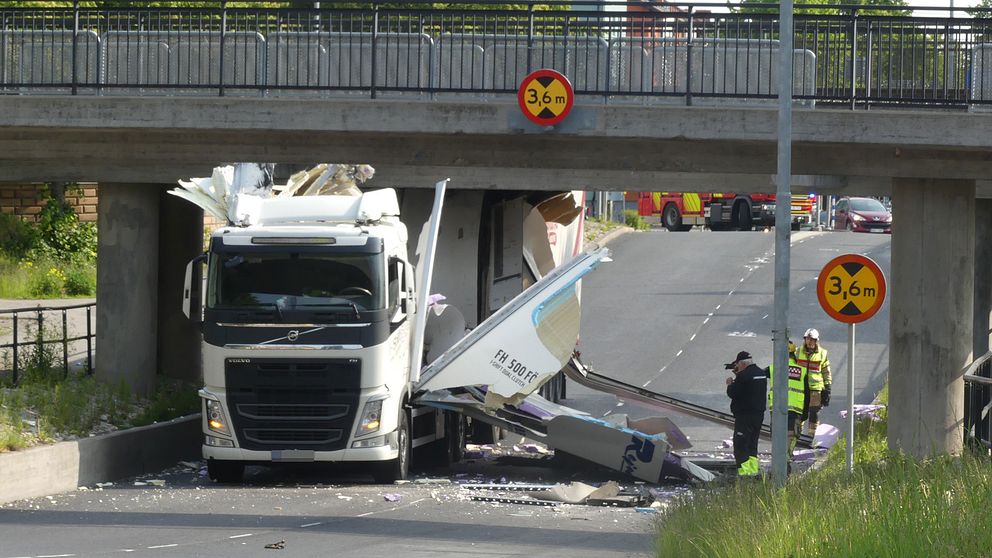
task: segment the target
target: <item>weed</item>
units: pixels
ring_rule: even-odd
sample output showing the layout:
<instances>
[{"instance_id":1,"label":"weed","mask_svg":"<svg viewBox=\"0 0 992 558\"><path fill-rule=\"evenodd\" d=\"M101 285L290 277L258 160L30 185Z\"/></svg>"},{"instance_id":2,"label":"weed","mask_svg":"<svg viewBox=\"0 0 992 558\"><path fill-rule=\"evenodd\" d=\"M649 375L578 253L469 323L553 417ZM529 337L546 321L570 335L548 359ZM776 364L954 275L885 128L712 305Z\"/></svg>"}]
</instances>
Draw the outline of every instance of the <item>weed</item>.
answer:
<instances>
[{"instance_id":1,"label":"weed","mask_svg":"<svg viewBox=\"0 0 992 558\"><path fill-rule=\"evenodd\" d=\"M624 213L625 224L635 230L641 231L644 230L648 230L651 226L634 210L625 210Z\"/></svg>"}]
</instances>

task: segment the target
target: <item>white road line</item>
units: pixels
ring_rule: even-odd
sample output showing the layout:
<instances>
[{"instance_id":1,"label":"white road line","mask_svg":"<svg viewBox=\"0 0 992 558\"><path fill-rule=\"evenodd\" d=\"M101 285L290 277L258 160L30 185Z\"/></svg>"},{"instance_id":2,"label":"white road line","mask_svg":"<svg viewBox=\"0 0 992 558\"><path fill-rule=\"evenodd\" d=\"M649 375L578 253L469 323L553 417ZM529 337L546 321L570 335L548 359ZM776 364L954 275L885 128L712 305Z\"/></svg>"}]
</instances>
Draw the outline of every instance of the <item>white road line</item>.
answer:
<instances>
[{"instance_id":1,"label":"white road line","mask_svg":"<svg viewBox=\"0 0 992 558\"><path fill-rule=\"evenodd\" d=\"M711 313L708 313L707 318L708 318L713 316L713 312L709 312ZM719 308L719 307L720 306L716 307Z\"/></svg>"},{"instance_id":2,"label":"white road line","mask_svg":"<svg viewBox=\"0 0 992 558\"><path fill-rule=\"evenodd\" d=\"M745 279L743 276L739 281L739 283L743 283L745 280Z\"/></svg>"},{"instance_id":3,"label":"white road line","mask_svg":"<svg viewBox=\"0 0 992 558\"><path fill-rule=\"evenodd\" d=\"M253 535L250 533L247 534L243 534L231 536L227 537L230 539L236 539L240 538L249 537Z\"/></svg>"},{"instance_id":4,"label":"white road line","mask_svg":"<svg viewBox=\"0 0 992 558\"><path fill-rule=\"evenodd\" d=\"M690 338L689 340L690 342L694 340L695 339L697 334L694 333Z\"/></svg>"},{"instance_id":5,"label":"white road line","mask_svg":"<svg viewBox=\"0 0 992 558\"><path fill-rule=\"evenodd\" d=\"M63 558L77 556L74 554L58 554L56 555L40 555L35 558Z\"/></svg>"},{"instance_id":6,"label":"white road line","mask_svg":"<svg viewBox=\"0 0 992 558\"><path fill-rule=\"evenodd\" d=\"M376 512L365 512L367 513L360 514L355 517L363 517L371 515Z\"/></svg>"},{"instance_id":7,"label":"white road line","mask_svg":"<svg viewBox=\"0 0 992 558\"><path fill-rule=\"evenodd\" d=\"M612 412L612 410L608 410L610 411L606 411L603 416L605 417L606 416L610 415Z\"/></svg>"},{"instance_id":8,"label":"white road line","mask_svg":"<svg viewBox=\"0 0 992 558\"><path fill-rule=\"evenodd\" d=\"M717 305L715 308L715 310L719 310L720 309L722 305ZM712 315L712 314L713 313L709 314Z\"/></svg>"},{"instance_id":9,"label":"white road line","mask_svg":"<svg viewBox=\"0 0 992 558\"><path fill-rule=\"evenodd\" d=\"M319 525L322 523L320 522L314 522L316 523L311 523L300 525L300 528L306 528Z\"/></svg>"},{"instance_id":10,"label":"white road line","mask_svg":"<svg viewBox=\"0 0 992 558\"><path fill-rule=\"evenodd\" d=\"M703 323L704 325L708 322L710 318L708 317L704 319Z\"/></svg>"},{"instance_id":11,"label":"white road line","mask_svg":"<svg viewBox=\"0 0 992 558\"><path fill-rule=\"evenodd\" d=\"M157 545L145 547L148 549L157 549L166 548L177 547L179 543L172 543L174 544Z\"/></svg>"},{"instance_id":12,"label":"white road line","mask_svg":"<svg viewBox=\"0 0 992 558\"><path fill-rule=\"evenodd\" d=\"M770 315L766 314L760 319L765 319Z\"/></svg>"},{"instance_id":13,"label":"white road line","mask_svg":"<svg viewBox=\"0 0 992 558\"><path fill-rule=\"evenodd\" d=\"M624 406L624 403L621 401L616 404L616 408L617 406L618 408Z\"/></svg>"},{"instance_id":14,"label":"white road line","mask_svg":"<svg viewBox=\"0 0 992 558\"><path fill-rule=\"evenodd\" d=\"M652 380L649 380L643 384L642 383L642 387L646 387L650 384Z\"/></svg>"},{"instance_id":15,"label":"white road line","mask_svg":"<svg viewBox=\"0 0 992 558\"><path fill-rule=\"evenodd\" d=\"M668 365L664 366L660 369L659 368L659 373L664 372L664 370L668 367L666 366Z\"/></svg>"},{"instance_id":16,"label":"white road line","mask_svg":"<svg viewBox=\"0 0 992 558\"><path fill-rule=\"evenodd\" d=\"M684 351L680 349L677 353L676 356L676 357L680 356L683 352Z\"/></svg>"},{"instance_id":17,"label":"white road line","mask_svg":"<svg viewBox=\"0 0 992 558\"><path fill-rule=\"evenodd\" d=\"M801 287L797 290L799 291L803 291L806 287L805 285Z\"/></svg>"},{"instance_id":18,"label":"white road line","mask_svg":"<svg viewBox=\"0 0 992 558\"><path fill-rule=\"evenodd\" d=\"M728 294L728 296L732 296L734 294L735 290L731 290Z\"/></svg>"}]
</instances>

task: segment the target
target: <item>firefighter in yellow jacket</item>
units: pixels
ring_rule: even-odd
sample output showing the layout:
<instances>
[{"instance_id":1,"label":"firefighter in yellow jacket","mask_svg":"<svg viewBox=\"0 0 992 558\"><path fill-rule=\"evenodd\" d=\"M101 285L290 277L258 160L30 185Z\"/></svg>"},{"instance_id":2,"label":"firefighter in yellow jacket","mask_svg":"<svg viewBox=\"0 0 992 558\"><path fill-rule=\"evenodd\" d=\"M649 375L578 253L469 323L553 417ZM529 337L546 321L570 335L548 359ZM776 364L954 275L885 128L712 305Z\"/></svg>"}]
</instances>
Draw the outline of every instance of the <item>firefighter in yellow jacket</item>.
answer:
<instances>
[{"instance_id":1,"label":"firefighter in yellow jacket","mask_svg":"<svg viewBox=\"0 0 992 558\"><path fill-rule=\"evenodd\" d=\"M807 394L809 390L807 372L797 359L796 348L795 344L790 341L789 346L788 375L788 453L790 465L795 446L799 436L806 404ZM772 409L774 388L768 390L768 409ZM773 385L773 366L769 366L769 385Z\"/></svg>"},{"instance_id":2,"label":"firefighter in yellow jacket","mask_svg":"<svg viewBox=\"0 0 992 558\"><path fill-rule=\"evenodd\" d=\"M809 389L809 396L807 401L808 417L806 424L806 431L811 437L815 435L819 422L819 413L822 408L828 406L830 401L832 381L831 371L826 349L819 345L819 331L811 327L805 331L803 345L799 349L796 356L799 364L807 370Z\"/></svg>"}]
</instances>

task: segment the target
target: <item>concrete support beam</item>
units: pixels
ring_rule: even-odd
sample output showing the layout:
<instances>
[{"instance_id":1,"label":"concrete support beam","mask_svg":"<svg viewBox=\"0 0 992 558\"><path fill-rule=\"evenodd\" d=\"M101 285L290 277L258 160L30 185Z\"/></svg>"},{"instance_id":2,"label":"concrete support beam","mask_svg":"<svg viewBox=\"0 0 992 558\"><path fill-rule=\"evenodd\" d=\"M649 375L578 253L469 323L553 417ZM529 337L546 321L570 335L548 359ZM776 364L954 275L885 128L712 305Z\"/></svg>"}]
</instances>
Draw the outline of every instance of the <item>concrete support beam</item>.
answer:
<instances>
[{"instance_id":1,"label":"concrete support beam","mask_svg":"<svg viewBox=\"0 0 992 558\"><path fill-rule=\"evenodd\" d=\"M976 203L975 218L975 287L973 333L973 354L976 359L988 351L990 346L990 312L992 312L992 199L977 199Z\"/></svg>"},{"instance_id":2,"label":"concrete support beam","mask_svg":"<svg viewBox=\"0 0 992 558\"><path fill-rule=\"evenodd\" d=\"M893 209L898 216L893 229L890 314L889 420L888 446L917 457L960 452L963 445L963 374L972 357L975 262L975 181L924 179L893 179Z\"/></svg>"},{"instance_id":3,"label":"concrete support beam","mask_svg":"<svg viewBox=\"0 0 992 558\"><path fill-rule=\"evenodd\" d=\"M159 222L161 231L158 248L158 370L163 376L195 382L201 380L200 337L199 330L182 314L182 293L187 263L203 251L203 210L189 202L165 193L175 185L166 185L161 188Z\"/></svg>"},{"instance_id":4,"label":"concrete support beam","mask_svg":"<svg viewBox=\"0 0 992 558\"><path fill-rule=\"evenodd\" d=\"M131 184L103 183L100 187L97 283L97 336L100 348L96 355L96 375L104 381L114 383L124 380L135 393L146 394L153 389L156 374L159 240L159 188Z\"/></svg>"}]
</instances>

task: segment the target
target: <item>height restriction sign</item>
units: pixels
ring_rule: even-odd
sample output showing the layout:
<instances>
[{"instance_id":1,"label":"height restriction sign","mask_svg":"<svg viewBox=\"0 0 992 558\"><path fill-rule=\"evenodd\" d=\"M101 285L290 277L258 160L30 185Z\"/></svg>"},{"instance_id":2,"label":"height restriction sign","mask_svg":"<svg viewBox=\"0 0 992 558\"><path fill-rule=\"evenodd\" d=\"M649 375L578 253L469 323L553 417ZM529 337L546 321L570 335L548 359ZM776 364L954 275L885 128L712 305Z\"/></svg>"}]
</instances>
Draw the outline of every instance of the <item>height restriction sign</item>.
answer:
<instances>
[{"instance_id":1,"label":"height restriction sign","mask_svg":"<svg viewBox=\"0 0 992 558\"><path fill-rule=\"evenodd\" d=\"M524 115L531 121L539 125L548 126L561 122L569 113L572 107L574 99L574 94L571 84L564 75L554 70L546 69L540 69L530 74L523 79L518 91L518 103Z\"/></svg>"},{"instance_id":2,"label":"height restriction sign","mask_svg":"<svg viewBox=\"0 0 992 558\"><path fill-rule=\"evenodd\" d=\"M886 284L884 275L879 267L872 259L856 254L847 254L835 258L826 264L819 274L817 285L817 291L819 302L826 313L838 321L851 324L860 323L872 317L880 308L885 298Z\"/></svg>"}]
</instances>

